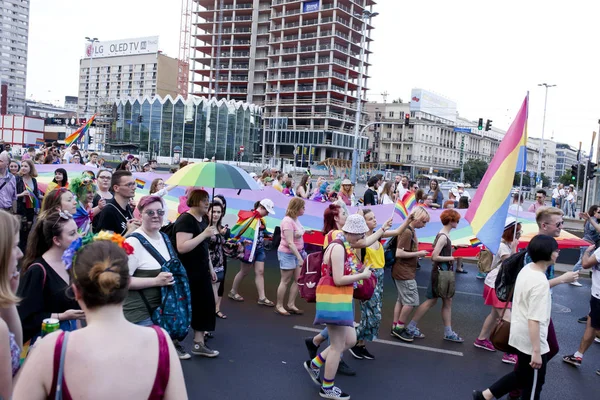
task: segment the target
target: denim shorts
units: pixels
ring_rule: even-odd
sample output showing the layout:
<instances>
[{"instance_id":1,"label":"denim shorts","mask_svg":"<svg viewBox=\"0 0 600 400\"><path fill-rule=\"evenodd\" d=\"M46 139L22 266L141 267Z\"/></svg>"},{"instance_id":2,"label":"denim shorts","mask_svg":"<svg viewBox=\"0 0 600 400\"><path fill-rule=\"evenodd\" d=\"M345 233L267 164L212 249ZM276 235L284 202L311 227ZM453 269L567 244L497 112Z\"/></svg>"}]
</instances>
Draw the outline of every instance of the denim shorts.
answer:
<instances>
[{"instance_id":1,"label":"denim shorts","mask_svg":"<svg viewBox=\"0 0 600 400\"><path fill-rule=\"evenodd\" d=\"M255 250L253 262L264 262L266 259L266 255L264 247L260 246L262 247L257 247Z\"/></svg>"},{"instance_id":2,"label":"denim shorts","mask_svg":"<svg viewBox=\"0 0 600 400\"><path fill-rule=\"evenodd\" d=\"M298 260L296 256L292 253L288 253L280 251L277 251L278 259L280 263L280 269L285 270L294 270L298 265ZM305 251L301 249L300 254L304 260L307 256Z\"/></svg>"},{"instance_id":3,"label":"denim shorts","mask_svg":"<svg viewBox=\"0 0 600 400\"><path fill-rule=\"evenodd\" d=\"M136 325L147 327L150 327L154 325L154 323L150 317L149 317L146 319L136 323Z\"/></svg>"}]
</instances>

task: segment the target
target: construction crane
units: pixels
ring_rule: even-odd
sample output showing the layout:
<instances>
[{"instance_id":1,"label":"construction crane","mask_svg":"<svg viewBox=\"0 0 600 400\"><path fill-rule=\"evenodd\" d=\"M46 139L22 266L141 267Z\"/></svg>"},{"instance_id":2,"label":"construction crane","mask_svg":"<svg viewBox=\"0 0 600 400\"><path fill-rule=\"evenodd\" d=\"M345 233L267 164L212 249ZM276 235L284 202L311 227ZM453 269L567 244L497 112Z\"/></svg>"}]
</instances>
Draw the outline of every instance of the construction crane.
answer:
<instances>
[{"instance_id":1,"label":"construction crane","mask_svg":"<svg viewBox=\"0 0 600 400\"><path fill-rule=\"evenodd\" d=\"M189 68L190 64L190 58L192 18L192 13L194 0L182 0L181 10L180 31L179 47L178 68L178 94L187 99L188 95L188 91L190 72Z\"/></svg>"}]
</instances>

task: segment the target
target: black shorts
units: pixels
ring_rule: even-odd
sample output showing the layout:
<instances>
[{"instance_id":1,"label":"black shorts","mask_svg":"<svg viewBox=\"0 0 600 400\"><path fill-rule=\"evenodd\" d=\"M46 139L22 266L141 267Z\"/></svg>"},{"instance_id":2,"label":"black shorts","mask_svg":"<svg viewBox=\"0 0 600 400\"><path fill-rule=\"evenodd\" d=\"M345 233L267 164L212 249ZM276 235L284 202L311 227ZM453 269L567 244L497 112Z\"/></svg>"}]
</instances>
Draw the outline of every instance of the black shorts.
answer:
<instances>
[{"instance_id":1,"label":"black shorts","mask_svg":"<svg viewBox=\"0 0 600 400\"><path fill-rule=\"evenodd\" d=\"M600 299L596 298L597 297L592 296L590 302L590 311L589 316L591 321L591 325L594 329L599 330L600 330Z\"/></svg>"}]
</instances>

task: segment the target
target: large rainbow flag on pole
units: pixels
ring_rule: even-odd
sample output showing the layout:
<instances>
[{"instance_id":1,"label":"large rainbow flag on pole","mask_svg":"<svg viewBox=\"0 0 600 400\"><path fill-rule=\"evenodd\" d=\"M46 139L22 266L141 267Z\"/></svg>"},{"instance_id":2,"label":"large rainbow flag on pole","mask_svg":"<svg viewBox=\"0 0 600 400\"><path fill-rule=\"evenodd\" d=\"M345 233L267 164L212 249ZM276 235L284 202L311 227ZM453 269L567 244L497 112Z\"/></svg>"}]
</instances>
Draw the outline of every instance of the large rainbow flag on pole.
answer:
<instances>
[{"instance_id":1,"label":"large rainbow flag on pole","mask_svg":"<svg viewBox=\"0 0 600 400\"><path fill-rule=\"evenodd\" d=\"M511 198L511 193L515 172L524 169L526 150L521 148L526 147L527 138L526 127L527 123L528 101L528 95L524 100L518 113L502 141L477 190L465 217L470 224L474 235L495 255L498 251Z\"/></svg>"},{"instance_id":2,"label":"large rainbow flag on pole","mask_svg":"<svg viewBox=\"0 0 600 400\"><path fill-rule=\"evenodd\" d=\"M65 143L67 147L70 146L81 138L83 137L90 127L94 120L96 116L95 113L84 125L79 128L74 132L72 134L65 138Z\"/></svg>"}]
</instances>

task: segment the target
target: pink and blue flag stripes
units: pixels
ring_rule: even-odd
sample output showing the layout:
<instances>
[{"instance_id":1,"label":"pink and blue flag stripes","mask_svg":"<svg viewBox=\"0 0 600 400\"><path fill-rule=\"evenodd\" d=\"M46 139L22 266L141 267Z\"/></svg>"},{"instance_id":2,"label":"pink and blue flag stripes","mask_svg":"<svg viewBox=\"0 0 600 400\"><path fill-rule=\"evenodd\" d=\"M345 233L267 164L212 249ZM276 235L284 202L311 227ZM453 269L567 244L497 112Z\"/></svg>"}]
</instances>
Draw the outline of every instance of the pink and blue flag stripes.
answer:
<instances>
[{"instance_id":1,"label":"pink and blue flag stripes","mask_svg":"<svg viewBox=\"0 0 600 400\"><path fill-rule=\"evenodd\" d=\"M526 96L515 119L501 142L499 147L481 182L466 214L465 218L470 224L474 235L494 254L498 251L510 202L510 195L513 183L515 171L516 171L522 146L526 144L526 132L528 101Z\"/></svg>"}]
</instances>

